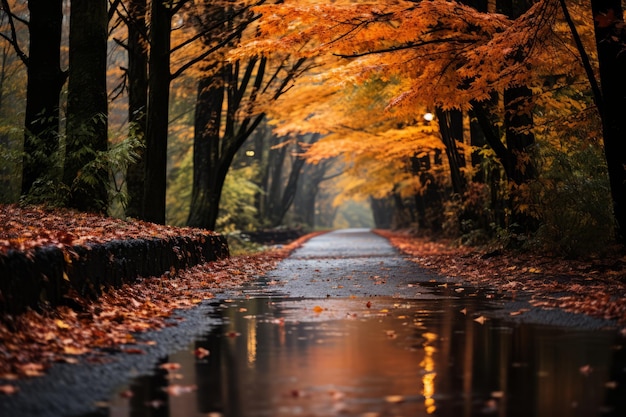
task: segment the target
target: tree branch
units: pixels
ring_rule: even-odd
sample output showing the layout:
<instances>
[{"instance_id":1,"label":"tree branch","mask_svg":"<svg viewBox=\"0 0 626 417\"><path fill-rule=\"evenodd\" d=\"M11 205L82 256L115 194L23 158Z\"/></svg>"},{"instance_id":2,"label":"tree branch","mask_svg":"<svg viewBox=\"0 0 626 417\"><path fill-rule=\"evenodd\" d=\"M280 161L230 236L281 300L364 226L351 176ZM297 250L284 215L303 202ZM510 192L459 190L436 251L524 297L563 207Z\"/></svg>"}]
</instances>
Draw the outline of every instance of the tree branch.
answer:
<instances>
[{"instance_id":1,"label":"tree branch","mask_svg":"<svg viewBox=\"0 0 626 417\"><path fill-rule=\"evenodd\" d=\"M20 58L27 68L29 64L29 59L27 54L23 52L18 43L17 38L17 31L16 31L14 19L19 21L29 26L29 22L19 18L13 14L7 0L2 0L2 7L8 17L11 30L11 38L1 33L0 36L8 41L13 47L16 53Z\"/></svg>"},{"instance_id":2,"label":"tree branch","mask_svg":"<svg viewBox=\"0 0 626 417\"><path fill-rule=\"evenodd\" d=\"M587 54L581 39L564 0L559 0L566 21L570 29L573 38L580 55L583 66L591 87L594 102L600 113L603 114L604 105L601 91L596 79L588 54Z\"/></svg>"}]
</instances>

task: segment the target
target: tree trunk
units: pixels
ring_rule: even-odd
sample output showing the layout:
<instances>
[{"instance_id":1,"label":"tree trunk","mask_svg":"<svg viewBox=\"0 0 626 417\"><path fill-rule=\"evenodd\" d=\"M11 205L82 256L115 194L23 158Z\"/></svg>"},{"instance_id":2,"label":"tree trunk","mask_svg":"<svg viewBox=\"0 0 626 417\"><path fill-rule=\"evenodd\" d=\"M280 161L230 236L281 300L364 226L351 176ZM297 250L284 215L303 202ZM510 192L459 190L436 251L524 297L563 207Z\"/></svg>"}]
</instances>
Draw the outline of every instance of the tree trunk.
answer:
<instances>
[{"instance_id":1,"label":"tree trunk","mask_svg":"<svg viewBox=\"0 0 626 417\"><path fill-rule=\"evenodd\" d=\"M28 194L34 182L43 177L49 177L54 170L54 160L53 156L59 149L59 96L66 76L60 69L60 52L63 14L62 9L62 0L29 0L28 5L30 13L29 33L30 41L27 73L28 79L26 98L24 152L22 182L21 191L23 195Z\"/></svg>"},{"instance_id":2,"label":"tree trunk","mask_svg":"<svg viewBox=\"0 0 626 417\"><path fill-rule=\"evenodd\" d=\"M370 204L374 220L375 227L381 229L391 229L394 207L394 202L393 198L389 197L385 197L380 199L370 198Z\"/></svg>"},{"instance_id":3,"label":"tree trunk","mask_svg":"<svg viewBox=\"0 0 626 417\"><path fill-rule=\"evenodd\" d=\"M147 35L146 18L147 4L146 0L131 0L129 6L128 39L128 106L129 120L133 134L145 144L146 119L148 84L147 62L148 62L146 33ZM127 169L126 177L127 191L129 199L125 215L136 218L142 218L142 204L144 192L144 177L145 165L143 156L144 152L142 148L139 152L139 159Z\"/></svg>"},{"instance_id":4,"label":"tree trunk","mask_svg":"<svg viewBox=\"0 0 626 417\"><path fill-rule=\"evenodd\" d=\"M199 82L198 88L195 117L195 126L193 156L193 175L192 198L187 225L194 227L205 228L211 230L215 228L215 220L211 221L210 219L217 219L217 213L214 207L219 207L214 197L221 194L221 186L218 195L215 188L219 185L215 174L220 160L220 133L225 90L224 84L217 80L224 77L218 73L215 78L204 78Z\"/></svg>"},{"instance_id":5,"label":"tree trunk","mask_svg":"<svg viewBox=\"0 0 626 417\"><path fill-rule=\"evenodd\" d=\"M292 160L290 173L286 183L282 191L282 197L277 195L279 203L273 212L272 225L275 227L280 225L284 220L286 214L290 208L296 196L298 189L298 185L301 173L305 164L305 159L299 155L303 152L302 145L298 142L295 144L296 148L296 154ZM320 138L320 134L312 134L308 142L309 145L314 143Z\"/></svg>"},{"instance_id":6,"label":"tree trunk","mask_svg":"<svg viewBox=\"0 0 626 417\"><path fill-rule=\"evenodd\" d=\"M528 182L536 177L536 170L533 158L530 154L535 141L534 135L530 130L533 125L533 117L529 110L527 111L523 109L528 107L528 101L532 99L532 92L527 86L509 88L504 91L504 111L505 109L504 122L506 142L508 151L507 170L510 174L510 178L517 186Z\"/></svg>"},{"instance_id":7,"label":"tree trunk","mask_svg":"<svg viewBox=\"0 0 626 417\"><path fill-rule=\"evenodd\" d=\"M311 230L315 229L316 206L317 196L320 189L320 185L325 179L325 175L329 165L333 162L327 160L314 165L310 164L305 166L303 175L299 182L299 186L293 204L294 222L301 224Z\"/></svg>"},{"instance_id":8,"label":"tree trunk","mask_svg":"<svg viewBox=\"0 0 626 417\"><path fill-rule=\"evenodd\" d=\"M287 146L282 146L277 149L270 149L269 163L269 187L266 191L266 196L267 218L270 224L273 224L279 209L279 203L283 186L283 172L285 167L285 163L287 151ZM272 136L271 140L272 148L280 143L280 137Z\"/></svg>"},{"instance_id":9,"label":"tree trunk","mask_svg":"<svg viewBox=\"0 0 626 417\"><path fill-rule=\"evenodd\" d=\"M445 111L438 107L436 110L437 118L439 124L441 137L444 144L449 165L453 193L463 196L467 184L460 169L465 166L465 162L463 156L459 151L457 143L463 143L463 131L462 112L459 110L451 110Z\"/></svg>"},{"instance_id":10,"label":"tree trunk","mask_svg":"<svg viewBox=\"0 0 626 417\"><path fill-rule=\"evenodd\" d=\"M614 214L617 223L616 232L619 241L626 244L626 113L626 55L624 51L626 47L626 31L624 27L623 9L620 0L591 0L600 73L600 81L602 97L601 111L604 146L608 170Z\"/></svg>"},{"instance_id":11,"label":"tree trunk","mask_svg":"<svg viewBox=\"0 0 626 417\"><path fill-rule=\"evenodd\" d=\"M217 112L219 103L220 113L216 113L211 117L223 118L224 127L220 129L212 129L212 125L202 121L196 122L196 134L194 138L194 175L206 175L210 178L208 182L194 182L194 189L192 195L198 195L196 199L192 198L188 225L214 230L219 212L219 206L223 185L230 166L236 153L263 119L263 115L248 116L242 117L239 114L246 91L258 91L263 80L266 60L264 59L250 58L246 64L244 73L240 74L241 63L226 64L215 74L203 81L206 90L221 89L218 97L212 98L200 91L196 107L211 106ZM196 155L196 140L208 140L210 149L201 144L198 148L198 152L206 152L210 150L209 155ZM197 134L206 131L211 131L210 138L205 138ZM254 84L250 83L254 73ZM203 189L195 189L197 187L206 187Z\"/></svg>"},{"instance_id":12,"label":"tree trunk","mask_svg":"<svg viewBox=\"0 0 626 417\"><path fill-rule=\"evenodd\" d=\"M106 85L107 29L108 25L107 0L72 0L71 5L69 51L69 66L67 136L63 180L70 189L70 206L84 211L105 212L108 204L107 197L108 168L103 161L96 161L99 152L107 151L107 90Z\"/></svg>"},{"instance_id":13,"label":"tree trunk","mask_svg":"<svg viewBox=\"0 0 626 417\"><path fill-rule=\"evenodd\" d=\"M258 219L262 220L266 218L267 209L266 192L269 182L269 165L268 161L271 150L269 148L268 141L272 138L271 129L267 124L267 122L263 122L256 131L254 137L254 144L255 160L257 161L259 169L259 174L255 184L262 190L255 194L255 205L257 212Z\"/></svg>"},{"instance_id":14,"label":"tree trunk","mask_svg":"<svg viewBox=\"0 0 626 417\"><path fill-rule=\"evenodd\" d=\"M146 124L146 146L144 154L145 167L144 174L144 196L142 210L144 220L159 224L165 224L166 208L167 153L169 90L171 81L170 66L170 43L171 15L168 8L168 1L154 0L151 7L151 15L148 106Z\"/></svg>"}]
</instances>

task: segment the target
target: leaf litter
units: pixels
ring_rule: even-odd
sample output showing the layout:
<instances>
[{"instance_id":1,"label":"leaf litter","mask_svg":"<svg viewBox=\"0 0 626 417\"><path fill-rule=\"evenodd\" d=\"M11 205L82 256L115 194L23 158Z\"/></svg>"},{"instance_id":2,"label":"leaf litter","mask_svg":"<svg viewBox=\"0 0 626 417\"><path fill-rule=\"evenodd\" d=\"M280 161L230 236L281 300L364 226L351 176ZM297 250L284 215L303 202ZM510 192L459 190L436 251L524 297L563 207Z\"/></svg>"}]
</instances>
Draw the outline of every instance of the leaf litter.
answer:
<instances>
[{"instance_id":1,"label":"leaf litter","mask_svg":"<svg viewBox=\"0 0 626 417\"><path fill-rule=\"evenodd\" d=\"M188 309L213 298L216 292L235 289L275 268L277 263L315 234L311 234L282 247L205 263L179 271L171 271L163 276L139 278L133 283L105 291L98 300L88 300L75 293L68 294L75 302L73 308L63 306L45 309L39 312L30 310L17 316L3 315L0 320L0 394L13 394L18 390L10 381L30 377L43 376L55 362L76 363L80 360L95 363L107 361L107 355L113 352L132 354L145 354L145 346L155 345L154 341L137 341L134 335L173 325L172 318L176 310ZM136 221L129 222L105 217L81 213L70 215L64 211L47 210L36 207L26 209L16 206L0 205L0 253L10 249L28 251L39 246L52 245L58 246L105 242L113 239L150 237L155 238L194 233L194 229L162 226ZM171 388L173 394L183 394L188 387ZM210 355L207 350L197 350L196 355L200 358Z\"/></svg>"},{"instance_id":2,"label":"leaf litter","mask_svg":"<svg viewBox=\"0 0 626 417\"><path fill-rule=\"evenodd\" d=\"M622 334L626 335L626 259L622 251L617 250L603 257L591 257L587 259L570 259L533 252L509 251L501 250L490 252L476 248L456 245L449 241L413 236L407 233L376 230L378 234L388 239L393 246L409 256L412 261L441 275L459 279L471 286L495 288L499 292L512 298L522 293L530 295L530 304L535 307L550 309L558 308L569 312L580 313L599 318L614 321L623 327ZM529 309L521 309L509 314L513 316L524 314Z\"/></svg>"}]
</instances>

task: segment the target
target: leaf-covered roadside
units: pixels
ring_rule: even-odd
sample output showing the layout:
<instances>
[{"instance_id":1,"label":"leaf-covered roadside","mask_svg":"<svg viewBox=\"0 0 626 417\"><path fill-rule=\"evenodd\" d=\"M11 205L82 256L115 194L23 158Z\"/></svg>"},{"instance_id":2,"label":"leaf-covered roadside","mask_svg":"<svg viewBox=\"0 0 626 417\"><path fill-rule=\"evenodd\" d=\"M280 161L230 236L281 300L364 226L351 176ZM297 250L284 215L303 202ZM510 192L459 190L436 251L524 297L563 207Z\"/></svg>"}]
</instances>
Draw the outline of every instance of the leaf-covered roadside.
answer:
<instances>
[{"instance_id":1,"label":"leaf-covered roadside","mask_svg":"<svg viewBox=\"0 0 626 417\"><path fill-rule=\"evenodd\" d=\"M570 260L536 253L500 250L489 252L465 246L458 246L444 240L438 241L406 234L377 230L377 233L387 238L396 248L410 256L412 260L425 268L446 276L457 277L474 286L488 286L499 290L513 297L517 294L525 293L531 296L530 302L533 306L545 308L559 308L569 312L581 313L600 318L612 320L626 327L626 256L620 251L598 258Z\"/></svg>"},{"instance_id":2,"label":"leaf-covered roadside","mask_svg":"<svg viewBox=\"0 0 626 417\"><path fill-rule=\"evenodd\" d=\"M9 205L0 205L0 254L12 249L22 251L27 251L42 246L52 245L62 248L66 246L103 243L113 240L126 239L150 239L159 238L163 239L182 235L207 234L215 234L209 231L197 229L166 226L137 220L127 221L95 214L86 213L70 210L47 209L42 206L30 206L24 207L14 204Z\"/></svg>"},{"instance_id":3,"label":"leaf-covered roadside","mask_svg":"<svg viewBox=\"0 0 626 417\"><path fill-rule=\"evenodd\" d=\"M106 292L97 300L88 300L76 294L71 294L69 305L37 312L29 311L18 316L4 316L0 322L0 393L13 394L17 388L11 381L26 377L41 376L55 362L76 363L80 361L101 362L112 352L124 352L128 354L142 354L144 346L155 342L135 340L135 334L150 330L155 330L176 323L171 319L175 310L190 308L214 296L216 292L236 288L274 268L278 262L313 235L308 235L279 249L271 249L253 254L236 256L224 260L209 262L181 271L173 271L160 277L139 278L136 282ZM3 246L26 250L43 245L66 245L70 243L63 236L72 236L72 242L103 242L113 239L140 237L165 237L171 234L194 231L139 222L129 222L98 216L83 215L69 216L67 212L2 206L1 211L17 217L3 217L0 232Z\"/></svg>"}]
</instances>

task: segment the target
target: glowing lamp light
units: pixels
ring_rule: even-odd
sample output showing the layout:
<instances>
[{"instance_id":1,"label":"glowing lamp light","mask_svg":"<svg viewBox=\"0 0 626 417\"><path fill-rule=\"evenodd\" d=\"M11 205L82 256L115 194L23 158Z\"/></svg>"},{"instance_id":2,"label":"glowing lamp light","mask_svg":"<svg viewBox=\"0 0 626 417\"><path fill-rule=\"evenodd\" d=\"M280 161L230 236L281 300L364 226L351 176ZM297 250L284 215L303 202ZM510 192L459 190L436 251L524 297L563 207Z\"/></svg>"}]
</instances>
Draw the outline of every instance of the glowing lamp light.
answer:
<instances>
[{"instance_id":1,"label":"glowing lamp light","mask_svg":"<svg viewBox=\"0 0 626 417\"><path fill-rule=\"evenodd\" d=\"M249 157L253 157L255 156L255 152L252 150L247 150L245 153L245 155Z\"/></svg>"},{"instance_id":2,"label":"glowing lamp light","mask_svg":"<svg viewBox=\"0 0 626 417\"><path fill-rule=\"evenodd\" d=\"M428 112L424 114L423 117L425 121L430 122L434 119L434 114Z\"/></svg>"}]
</instances>

